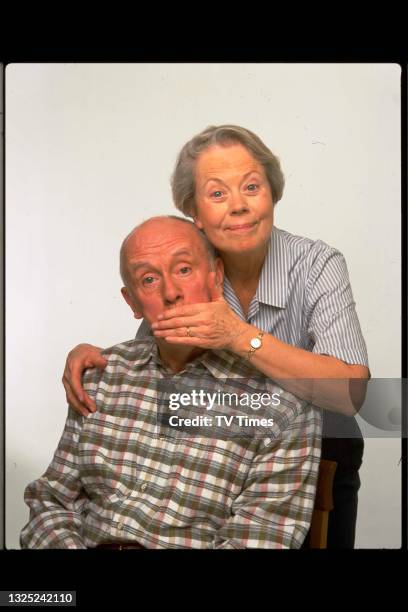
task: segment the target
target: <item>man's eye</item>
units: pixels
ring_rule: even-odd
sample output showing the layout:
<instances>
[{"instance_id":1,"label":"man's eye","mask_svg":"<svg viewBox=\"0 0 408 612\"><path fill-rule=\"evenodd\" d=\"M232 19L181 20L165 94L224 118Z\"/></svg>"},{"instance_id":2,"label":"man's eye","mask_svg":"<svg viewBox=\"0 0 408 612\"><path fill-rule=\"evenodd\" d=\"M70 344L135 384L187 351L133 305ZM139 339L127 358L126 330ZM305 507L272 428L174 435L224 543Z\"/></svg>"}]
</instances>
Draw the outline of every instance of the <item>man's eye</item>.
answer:
<instances>
[{"instance_id":1,"label":"man's eye","mask_svg":"<svg viewBox=\"0 0 408 612\"><path fill-rule=\"evenodd\" d=\"M211 193L212 198L213 197L218 198L222 197L223 194L222 191L218 190L216 190Z\"/></svg>"},{"instance_id":2,"label":"man's eye","mask_svg":"<svg viewBox=\"0 0 408 612\"><path fill-rule=\"evenodd\" d=\"M185 267L180 268L179 272L183 275L190 273L191 269L191 267L187 266L183 266Z\"/></svg>"},{"instance_id":3,"label":"man's eye","mask_svg":"<svg viewBox=\"0 0 408 612\"><path fill-rule=\"evenodd\" d=\"M154 282L155 278L151 276L147 276L149 277L144 277L142 280L142 284L145 285L150 285Z\"/></svg>"},{"instance_id":4,"label":"man's eye","mask_svg":"<svg viewBox=\"0 0 408 612\"><path fill-rule=\"evenodd\" d=\"M258 189L259 185L252 183L248 185L247 188L250 191L256 191Z\"/></svg>"}]
</instances>

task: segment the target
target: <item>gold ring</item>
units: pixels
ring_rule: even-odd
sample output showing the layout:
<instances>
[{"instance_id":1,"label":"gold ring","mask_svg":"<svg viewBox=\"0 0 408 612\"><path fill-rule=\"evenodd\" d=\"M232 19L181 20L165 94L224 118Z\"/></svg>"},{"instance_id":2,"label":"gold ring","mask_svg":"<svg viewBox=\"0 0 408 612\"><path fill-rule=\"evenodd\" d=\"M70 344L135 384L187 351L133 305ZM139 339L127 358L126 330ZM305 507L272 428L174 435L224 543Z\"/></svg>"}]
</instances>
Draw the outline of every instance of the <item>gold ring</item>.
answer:
<instances>
[{"instance_id":1,"label":"gold ring","mask_svg":"<svg viewBox=\"0 0 408 612\"><path fill-rule=\"evenodd\" d=\"M192 336L191 332L190 327L187 326L187 335L188 337L192 337Z\"/></svg>"}]
</instances>

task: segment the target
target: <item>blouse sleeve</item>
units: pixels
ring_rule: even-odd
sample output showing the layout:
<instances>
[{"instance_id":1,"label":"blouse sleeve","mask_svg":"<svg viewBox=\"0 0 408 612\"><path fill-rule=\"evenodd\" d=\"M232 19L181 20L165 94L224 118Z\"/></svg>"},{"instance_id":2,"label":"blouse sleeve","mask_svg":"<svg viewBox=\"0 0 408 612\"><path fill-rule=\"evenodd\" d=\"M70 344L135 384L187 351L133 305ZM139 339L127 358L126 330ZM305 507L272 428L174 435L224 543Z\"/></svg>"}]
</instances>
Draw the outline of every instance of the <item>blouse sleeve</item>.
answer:
<instances>
[{"instance_id":1,"label":"blouse sleeve","mask_svg":"<svg viewBox=\"0 0 408 612\"><path fill-rule=\"evenodd\" d=\"M306 286L307 303L309 314L308 332L313 343L313 352L333 356L349 364L358 364L368 366L367 350L356 311L346 263L342 254L334 248L328 247L320 251L313 264L309 273Z\"/></svg>"}]
</instances>

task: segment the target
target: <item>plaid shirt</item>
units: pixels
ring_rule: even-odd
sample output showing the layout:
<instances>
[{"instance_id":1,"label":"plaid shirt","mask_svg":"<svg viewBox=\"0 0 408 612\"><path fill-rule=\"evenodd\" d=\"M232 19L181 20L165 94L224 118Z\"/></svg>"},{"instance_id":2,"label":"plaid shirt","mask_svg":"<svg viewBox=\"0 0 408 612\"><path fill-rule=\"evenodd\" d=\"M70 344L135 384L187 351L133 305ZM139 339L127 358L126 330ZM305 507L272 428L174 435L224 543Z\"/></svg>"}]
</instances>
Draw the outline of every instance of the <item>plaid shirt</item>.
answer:
<instances>
[{"instance_id":1,"label":"plaid shirt","mask_svg":"<svg viewBox=\"0 0 408 612\"><path fill-rule=\"evenodd\" d=\"M267 435L249 438L193 435L176 437L158 435L158 379L177 381L183 373L172 374L160 361L156 344L152 338L121 343L103 352L109 362L105 370L91 369L84 374L84 388L96 400L97 412L85 418L69 409L66 425L52 462L42 477L28 485L25 492L25 501L30 508L30 520L21 533L21 548L92 548L103 542L136 541L147 548L299 548L307 534L312 514L320 455L321 433L321 412L282 390L264 377L262 392L280 392L280 406L267 408L274 424ZM210 376L221 388L227 378L229 388L249 376L260 376L247 362L224 351L207 351L185 366L184 375L195 374Z\"/></svg>"}]
</instances>

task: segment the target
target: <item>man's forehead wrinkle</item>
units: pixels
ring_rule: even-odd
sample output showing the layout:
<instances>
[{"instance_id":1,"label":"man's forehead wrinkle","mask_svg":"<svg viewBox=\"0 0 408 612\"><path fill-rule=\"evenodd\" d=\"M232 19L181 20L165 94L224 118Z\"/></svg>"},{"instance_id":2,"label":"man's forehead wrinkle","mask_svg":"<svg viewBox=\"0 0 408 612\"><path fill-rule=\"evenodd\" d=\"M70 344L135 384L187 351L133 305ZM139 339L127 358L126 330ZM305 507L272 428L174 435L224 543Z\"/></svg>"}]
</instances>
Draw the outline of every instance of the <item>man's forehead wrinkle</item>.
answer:
<instances>
[{"instance_id":1,"label":"man's forehead wrinkle","mask_svg":"<svg viewBox=\"0 0 408 612\"><path fill-rule=\"evenodd\" d=\"M161 241L174 240L182 240L195 242L199 239L195 226L183 222L171 221L167 222L147 222L135 230L134 234L130 237L131 241L135 241L144 244L152 243L155 239L159 244Z\"/></svg>"},{"instance_id":2,"label":"man's forehead wrinkle","mask_svg":"<svg viewBox=\"0 0 408 612\"><path fill-rule=\"evenodd\" d=\"M138 267L142 265L146 266L164 263L170 263L184 257L191 259L201 259L201 255L205 255L200 250L201 245L188 241L182 241L176 239L171 241L174 244L169 244L169 242L163 242L152 245L139 245L139 249L135 244L127 253L127 258L129 265L133 268Z\"/></svg>"},{"instance_id":3,"label":"man's forehead wrinkle","mask_svg":"<svg viewBox=\"0 0 408 612\"><path fill-rule=\"evenodd\" d=\"M133 244L131 248L129 248L128 254L132 259L143 258L149 255L168 257L174 257L180 255L186 255L195 253L199 249L200 245L192 241L182 240L176 238L169 240L157 240L147 243L146 241Z\"/></svg>"},{"instance_id":4,"label":"man's forehead wrinkle","mask_svg":"<svg viewBox=\"0 0 408 612\"><path fill-rule=\"evenodd\" d=\"M209 259L206 248L198 231L194 225L169 219L154 219L146 222L134 230L133 234L129 236L126 244L124 254L127 265L134 269L136 264L141 261L148 265L170 265L179 258L186 257L200 260L204 258Z\"/></svg>"}]
</instances>

